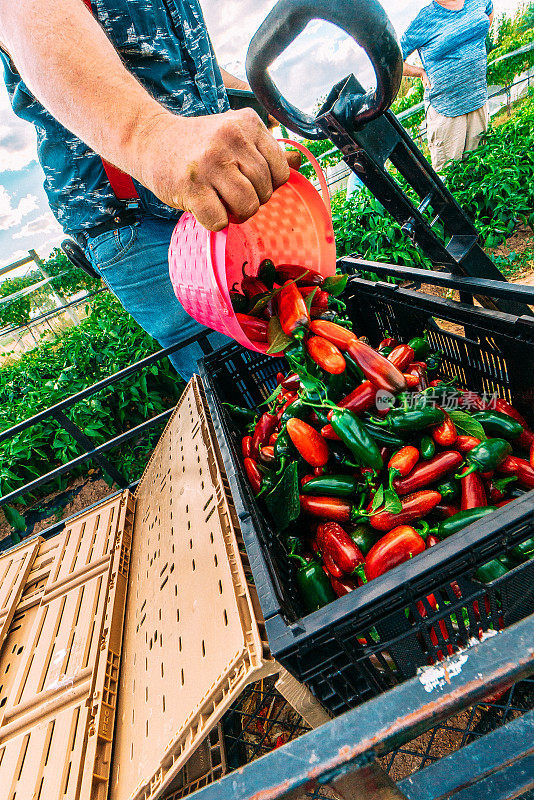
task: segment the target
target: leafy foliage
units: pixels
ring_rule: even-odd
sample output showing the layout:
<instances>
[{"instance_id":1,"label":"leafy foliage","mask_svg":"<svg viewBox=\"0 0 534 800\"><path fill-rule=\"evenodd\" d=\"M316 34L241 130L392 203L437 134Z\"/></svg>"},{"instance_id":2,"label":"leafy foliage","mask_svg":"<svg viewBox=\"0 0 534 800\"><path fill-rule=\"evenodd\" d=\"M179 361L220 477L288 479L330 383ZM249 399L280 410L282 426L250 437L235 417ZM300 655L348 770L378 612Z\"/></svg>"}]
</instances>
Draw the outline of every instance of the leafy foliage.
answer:
<instances>
[{"instance_id":1,"label":"leafy foliage","mask_svg":"<svg viewBox=\"0 0 534 800\"><path fill-rule=\"evenodd\" d=\"M53 342L47 342L26 353L17 361L0 369L0 406L3 412L0 421L0 430L4 430L159 349L159 345L136 324L112 295L105 293L94 298L87 317L79 326L69 329ZM174 405L184 386L166 359L135 375L94 394L67 410L67 415L97 445ZM85 451L53 420L46 420L30 427L0 445L0 488L3 496L30 481ZM108 456L130 479L140 474L153 443L153 438L141 446L133 444L127 448L129 462L123 463L124 451L112 451ZM49 492L61 485L59 481L46 487ZM79 468L80 473L88 471L86 464Z\"/></svg>"},{"instance_id":2,"label":"leafy foliage","mask_svg":"<svg viewBox=\"0 0 534 800\"><path fill-rule=\"evenodd\" d=\"M493 63L498 59L534 41L534 1L527 6L520 8L513 17L502 16L497 23L492 47L488 57L488 80L491 84L508 85L514 82L515 77L534 65L534 50L509 58L497 64Z\"/></svg>"}]
</instances>

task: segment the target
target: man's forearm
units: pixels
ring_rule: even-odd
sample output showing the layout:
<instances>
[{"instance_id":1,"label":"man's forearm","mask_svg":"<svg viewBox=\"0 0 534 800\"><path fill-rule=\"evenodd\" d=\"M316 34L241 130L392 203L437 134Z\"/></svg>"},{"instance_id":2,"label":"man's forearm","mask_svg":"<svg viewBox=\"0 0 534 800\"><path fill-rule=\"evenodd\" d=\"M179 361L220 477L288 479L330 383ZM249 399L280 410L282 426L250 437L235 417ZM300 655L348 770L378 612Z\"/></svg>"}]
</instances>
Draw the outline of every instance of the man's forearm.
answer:
<instances>
[{"instance_id":1,"label":"man's forearm","mask_svg":"<svg viewBox=\"0 0 534 800\"><path fill-rule=\"evenodd\" d=\"M162 116L169 113L149 94L125 68L118 55L102 29L80 0L54 0L53 4L38 0L0 0L0 38L32 93L57 120L109 161L135 177L139 177L136 167L136 155L139 138Z\"/></svg>"},{"instance_id":2,"label":"man's forearm","mask_svg":"<svg viewBox=\"0 0 534 800\"><path fill-rule=\"evenodd\" d=\"M407 62L404 62L403 67L403 75L406 77L415 77L422 78L423 74L425 74L425 70L422 67L408 64Z\"/></svg>"},{"instance_id":3,"label":"man's forearm","mask_svg":"<svg viewBox=\"0 0 534 800\"><path fill-rule=\"evenodd\" d=\"M248 83L234 76L223 68L220 68L221 73L223 80L224 85L226 88L242 90L250 91L250 87Z\"/></svg>"}]
</instances>

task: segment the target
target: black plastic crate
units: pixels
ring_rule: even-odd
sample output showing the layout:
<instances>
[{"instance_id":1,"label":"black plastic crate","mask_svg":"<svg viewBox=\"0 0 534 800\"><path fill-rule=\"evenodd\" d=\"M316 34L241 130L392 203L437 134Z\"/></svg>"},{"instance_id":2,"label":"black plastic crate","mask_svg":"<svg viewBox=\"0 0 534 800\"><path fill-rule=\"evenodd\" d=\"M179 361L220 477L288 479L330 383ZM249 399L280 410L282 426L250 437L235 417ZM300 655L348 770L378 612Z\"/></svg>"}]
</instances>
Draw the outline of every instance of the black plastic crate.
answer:
<instances>
[{"instance_id":1,"label":"black plastic crate","mask_svg":"<svg viewBox=\"0 0 534 800\"><path fill-rule=\"evenodd\" d=\"M312 614L303 612L294 584L293 571L283 545L252 494L241 466L240 439L222 403L239 403L251 407L265 400L275 386L275 374L286 366L284 361L244 350L233 344L202 361L200 369L241 525L266 625L272 653L290 672L307 683L317 698L336 715L415 675L418 669L466 646L486 631L496 631L534 612L534 560L521 565L488 586L472 578L478 567L534 534L534 491L529 493L412 560ZM345 297L356 330L376 344L386 332L405 341L427 328L432 346L444 352L442 375L457 376L460 387L479 392L495 392L512 402L531 420L534 391L534 319L516 317L428 295L408 289L352 277ZM438 598L439 610L433 611L425 599L431 592ZM427 613L422 617L417 602L423 601Z\"/></svg>"}]
</instances>

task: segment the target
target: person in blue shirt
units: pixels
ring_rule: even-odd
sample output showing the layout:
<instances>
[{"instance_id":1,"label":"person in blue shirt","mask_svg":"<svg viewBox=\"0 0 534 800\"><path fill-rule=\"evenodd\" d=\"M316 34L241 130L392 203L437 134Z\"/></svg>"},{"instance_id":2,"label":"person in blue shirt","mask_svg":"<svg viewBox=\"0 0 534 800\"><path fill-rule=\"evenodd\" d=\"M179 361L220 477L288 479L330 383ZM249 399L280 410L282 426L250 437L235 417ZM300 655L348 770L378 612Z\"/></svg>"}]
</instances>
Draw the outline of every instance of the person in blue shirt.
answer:
<instances>
[{"instance_id":1,"label":"person in blue shirt","mask_svg":"<svg viewBox=\"0 0 534 800\"><path fill-rule=\"evenodd\" d=\"M0 0L0 57L4 67L4 76L14 113L36 126L39 159L45 174L45 188L51 208L66 233L78 239L92 263L137 322L166 348L202 332L203 328L185 313L174 294L168 272L168 248L174 226L183 210L191 211L206 228L218 231L227 225L229 214L244 222L290 177L288 162L297 167L296 154L285 153L253 110L230 111L225 86L240 89L249 87L218 67L198 0ZM100 157L132 177L138 200L135 209L115 195ZM174 352L170 361L185 379L191 376L202 353L198 343ZM212 344L223 344L226 337L211 333Z\"/></svg>"},{"instance_id":2,"label":"person in blue shirt","mask_svg":"<svg viewBox=\"0 0 534 800\"><path fill-rule=\"evenodd\" d=\"M493 0L434 0L422 9L406 30L400 42L404 60L404 75L422 79L425 89L425 101L427 108L427 135L433 168L439 172L449 159L460 159L467 152L477 148L482 135L488 127L487 55L485 42L493 17ZM417 50L423 67L407 64L406 59Z\"/></svg>"}]
</instances>

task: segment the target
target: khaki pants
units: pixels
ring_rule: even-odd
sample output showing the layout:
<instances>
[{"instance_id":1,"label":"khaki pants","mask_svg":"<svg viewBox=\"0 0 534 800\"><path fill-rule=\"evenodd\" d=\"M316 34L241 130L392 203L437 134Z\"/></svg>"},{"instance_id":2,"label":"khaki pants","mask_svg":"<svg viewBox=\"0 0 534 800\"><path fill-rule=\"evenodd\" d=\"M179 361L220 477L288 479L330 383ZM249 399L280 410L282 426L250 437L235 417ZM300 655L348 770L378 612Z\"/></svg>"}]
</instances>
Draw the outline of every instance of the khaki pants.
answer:
<instances>
[{"instance_id":1,"label":"khaki pants","mask_svg":"<svg viewBox=\"0 0 534 800\"><path fill-rule=\"evenodd\" d=\"M432 165L437 172L441 171L446 162L451 159L460 160L465 153L474 150L478 147L481 135L488 129L488 109L487 104L469 113L455 117L447 117L439 113L430 106L427 112L427 135L431 156Z\"/></svg>"}]
</instances>

